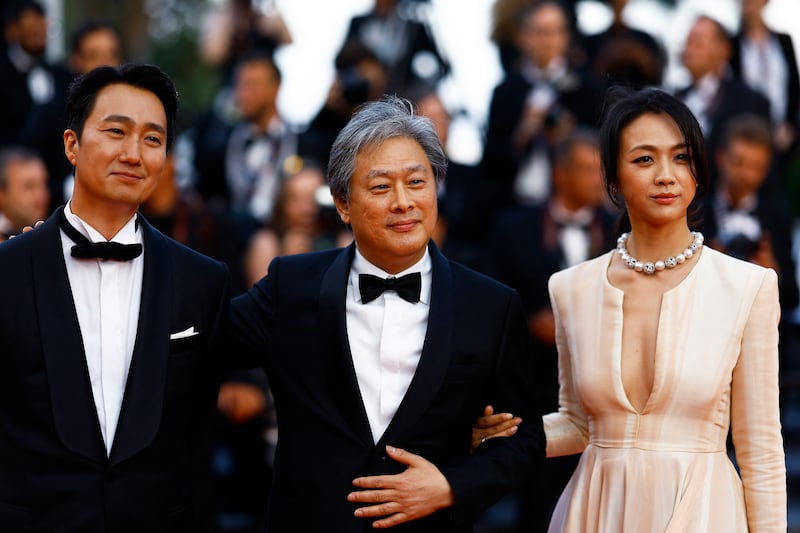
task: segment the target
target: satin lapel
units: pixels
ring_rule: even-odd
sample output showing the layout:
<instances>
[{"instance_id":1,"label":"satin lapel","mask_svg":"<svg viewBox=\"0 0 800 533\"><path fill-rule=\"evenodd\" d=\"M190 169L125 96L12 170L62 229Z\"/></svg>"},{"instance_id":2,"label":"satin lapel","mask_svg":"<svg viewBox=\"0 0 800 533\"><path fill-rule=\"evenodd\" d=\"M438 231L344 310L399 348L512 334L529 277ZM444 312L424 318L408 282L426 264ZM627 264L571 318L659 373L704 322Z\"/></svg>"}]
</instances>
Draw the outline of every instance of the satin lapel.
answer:
<instances>
[{"instance_id":1,"label":"satin lapel","mask_svg":"<svg viewBox=\"0 0 800 533\"><path fill-rule=\"evenodd\" d=\"M173 296L174 292L173 267L168 243L165 237L154 229L139 214L144 240L144 264L141 301L136 340L115 438L110 457L112 464L118 463L141 450L153 440L158 430L161 418L167 367Z\"/></svg>"},{"instance_id":2,"label":"satin lapel","mask_svg":"<svg viewBox=\"0 0 800 533\"><path fill-rule=\"evenodd\" d=\"M448 261L439 251L432 240L429 247L432 264L432 284L428 324L422 352L416 371L407 391L396 413L377 446L396 441L396 436L401 435L409 428L413 426L425 412L433 400L449 368L452 348L453 316L453 279Z\"/></svg>"},{"instance_id":3,"label":"satin lapel","mask_svg":"<svg viewBox=\"0 0 800 533\"><path fill-rule=\"evenodd\" d=\"M81 333L63 255L58 219L63 208L59 208L36 232L39 238L32 245L32 270L38 319L56 432L65 446L75 453L99 462L105 461L106 455L91 389Z\"/></svg>"},{"instance_id":4,"label":"satin lapel","mask_svg":"<svg viewBox=\"0 0 800 533\"><path fill-rule=\"evenodd\" d=\"M321 349L326 368L326 376L331 397L340 413L360 439L370 447L373 443L370 428L357 380L348 341L346 327L346 299L348 278L355 248L353 244L339 254L323 277L320 291L319 306L321 333Z\"/></svg>"}]
</instances>

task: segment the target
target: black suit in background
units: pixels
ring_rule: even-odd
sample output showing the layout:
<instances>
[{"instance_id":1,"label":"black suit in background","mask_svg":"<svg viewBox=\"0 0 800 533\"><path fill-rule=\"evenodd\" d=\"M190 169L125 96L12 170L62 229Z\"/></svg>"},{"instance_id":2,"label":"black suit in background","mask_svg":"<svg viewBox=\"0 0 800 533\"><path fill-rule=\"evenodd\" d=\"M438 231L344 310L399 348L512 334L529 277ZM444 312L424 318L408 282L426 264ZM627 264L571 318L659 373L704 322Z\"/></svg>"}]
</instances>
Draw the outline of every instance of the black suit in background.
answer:
<instances>
[{"instance_id":1,"label":"black suit in background","mask_svg":"<svg viewBox=\"0 0 800 533\"><path fill-rule=\"evenodd\" d=\"M770 32L778 41L787 69L786 92L788 96L785 121L797 127L800 120L800 74L792 40L790 35L784 33ZM741 33L733 37L730 64L735 77L742 79L741 49L743 37Z\"/></svg>"},{"instance_id":2,"label":"black suit in background","mask_svg":"<svg viewBox=\"0 0 800 533\"><path fill-rule=\"evenodd\" d=\"M434 85L449 72L450 67L434 39L433 34L427 22L414 20L397 14L396 10L384 17L374 11L366 14L352 17L349 22L348 27L341 49L355 42L363 45L375 52L388 72L387 93L404 95L417 84L422 83ZM390 27L395 33L393 61L389 61L387 55L374 47L373 31L387 21L394 23ZM421 54L428 54L435 66L430 76L420 76L414 65L414 60ZM383 40L388 37L384 33Z\"/></svg>"},{"instance_id":3,"label":"black suit in background","mask_svg":"<svg viewBox=\"0 0 800 533\"><path fill-rule=\"evenodd\" d=\"M269 533L372 532L371 520L353 517L357 505L346 500L356 476L400 473L405 467L386 457L385 445L393 445L419 455L434 463L449 481L455 496L455 507L391 528L397 532L468 532L481 512L517 484L532 476L545 451L539 408L534 403L534 369L528 352L523 312L517 294L509 288L446 259L431 242L432 290L426 339L416 372L403 400L384 435L374 444L362 401L347 338L346 323L346 289L355 247L274 259L267 276L232 303L232 334L254 358L262 357L275 400L279 434L268 520ZM510 411L524 419L515 437L489 440L470 454L471 427L487 403L500 412Z\"/></svg>"},{"instance_id":4,"label":"black suit in background","mask_svg":"<svg viewBox=\"0 0 800 533\"><path fill-rule=\"evenodd\" d=\"M796 163L797 157L800 153L800 73L792 39L788 34L776 32L769 32L777 40L786 69L787 76L785 89L787 97L785 116L781 118L783 122L793 127L795 137L792 143L784 149L777 150L773 159L772 171L768 182L770 187L778 191L784 191L788 181L787 176ZM744 81L742 69L742 48L744 36L740 33L732 38L732 52L730 60L731 69L735 77Z\"/></svg>"},{"instance_id":5,"label":"black suit in background","mask_svg":"<svg viewBox=\"0 0 800 533\"><path fill-rule=\"evenodd\" d=\"M73 175L73 168L65 156L63 140L63 134L66 127L65 107L69 82L74 78L65 71L61 81L56 87L55 93L52 99L45 103L32 105L21 131L21 142L37 150L44 162L48 172L48 181L52 207L60 206L69 199L65 194L64 187L66 179Z\"/></svg>"},{"instance_id":6,"label":"black suit in background","mask_svg":"<svg viewBox=\"0 0 800 533\"><path fill-rule=\"evenodd\" d=\"M714 162L714 154L722 142L725 128L729 120L736 116L744 114L755 114L770 122L769 100L734 77L724 77L720 82L717 93L709 104L707 129L704 133L706 141L707 152L710 164L712 189L716 186L717 172ZM675 95L680 99L685 102L691 86L679 90Z\"/></svg>"},{"instance_id":7,"label":"black suit in background","mask_svg":"<svg viewBox=\"0 0 800 533\"><path fill-rule=\"evenodd\" d=\"M532 206L513 208L501 211L491 232L492 273L495 278L517 290L521 296L526 314L530 316L550 306L547 284L551 275L568 266L558 237L559 225L550 214L547 202ZM541 475L531 479L518 494L520 509L517 531L528 533L546 533L550 516L558 498L569 480L580 457L575 454L561 457L548 458L543 465ZM534 378L537 403L542 409L541 415L558 410L558 355L555 345L531 335L535 369ZM593 218L586 228L589 234L589 257L595 257L609 250L615 242L613 231L615 216L604 208L597 208Z\"/></svg>"},{"instance_id":8,"label":"black suit in background","mask_svg":"<svg viewBox=\"0 0 800 533\"><path fill-rule=\"evenodd\" d=\"M50 64L40 60L39 65L51 78L53 93L48 100L36 103L32 97L28 84L29 73L18 70L11 61L6 50L2 49L0 53L0 122L3 126L0 130L0 146L22 144L27 145L36 150L42 158L48 171L48 184L51 200L50 205L55 207L62 204L64 199L63 190L64 177L73 169L64 155L63 134L66 127L64 109L68 87L73 77L67 69L59 65Z\"/></svg>"},{"instance_id":9,"label":"black suit in background","mask_svg":"<svg viewBox=\"0 0 800 533\"><path fill-rule=\"evenodd\" d=\"M298 155L325 168L330 155L330 149L338 134L350 119L350 115L343 115L325 104L311 121L307 128L298 137Z\"/></svg>"},{"instance_id":10,"label":"black suit in background","mask_svg":"<svg viewBox=\"0 0 800 533\"><path fill-rule=\"evenodd\" d=\"M19 71L11 61L5 48L4 53L0 54L0 104L0 122L3 126L0 130L0 146L11 144L20 144L23 140L23 130L34 103L28 85L28 72ZM55 98L64 93L72 77L65 68L40 61L39 65L50 75Z\"/></svg>"},{"instance_id":11,"label":"black suit in background","mask_svg":"<svg viewBox=\"0 0 800 533\"><path fill-rule=\"evenodd\" d=\"M30 108L33 104L27 85L27 73L18 71L9 58L6 52L0 55L0 98L0 124L5 125L0 130L0 146L21 143L21 131Z\"/></svg>"},{"instance_id":12,"label":"black suit in background","mask_svg":"<svg viewBox=\"0 0 800 533\"><path fill-rule=\"evenodd\" d=\"M639 88L649 86L660 86L663 80L664 68L667 61L666 49L649 33L623 24L613 24L603 32L583 37L581 47L587 57L587 65L596 74L610 79L615 83L619 83Z\"/></svg>"},{"instance_id":13,"label":"black suit in background","mask_svg":"<svg viewBox=\"0 0 800 533\"><path fill-rule=\"evenodd\" d=\"M560 225L552 218L547 202L530 206L507 209L499 214L491 232L492 273L495 278L518 291L528 315L550 305L547 286L550 276L568 266L558 235ZM616 215L604 207L596 207L591 222L585 227L589 234L588 258L595 257L615 246L617 236L613 234ZM551 384L549 392L557 393L558 387L557 376L553 373L554 380ZM548 397L547 403L554 403L557 409L557 396ZM557 361L552 362L555 371Z\"/></svg>"},{"instance_id":14,"label":"black suit in background","mask_svg":"<svg viewBox=\"0 0 800 533\"><path fill-rule=\"evenodd\" d=\"M535 84L516 71L506 75L505 79L494 89L491 97L483 156L480 166L481 177L484 182L484 206L488 202L493 211L515 205L514 184L521 166L530 153L530 147L519 149L514 146L513 138L523 116L527 98ZM554 127L571 114L576 124L592 128L597 127L605 83L585 69L571 68L556 84L557 100L545 122L545 128Z\"/></svg>"},{"instance_id":15,"label":"black suit in background","mask_svg":"<svg viewBox=\"0 0 800 533\"><path fill-rule=\"evenodd\" d=\"M207 519L208 432L216 403L222 351L215 341L220 338L227 316L229 289L227 268L163 236L140 217L139 226L144 238L144 264L140 317L134 350L113 447L108 457L97 419L81 337L93 333L80 331L65 264L56 212L39 228L0 245L0 291L4 303L0 308L0 529L5 533L193 533L211 530ZM199 335L175 341L169 336L193 326Z\"/></svg>"}]
</instances>

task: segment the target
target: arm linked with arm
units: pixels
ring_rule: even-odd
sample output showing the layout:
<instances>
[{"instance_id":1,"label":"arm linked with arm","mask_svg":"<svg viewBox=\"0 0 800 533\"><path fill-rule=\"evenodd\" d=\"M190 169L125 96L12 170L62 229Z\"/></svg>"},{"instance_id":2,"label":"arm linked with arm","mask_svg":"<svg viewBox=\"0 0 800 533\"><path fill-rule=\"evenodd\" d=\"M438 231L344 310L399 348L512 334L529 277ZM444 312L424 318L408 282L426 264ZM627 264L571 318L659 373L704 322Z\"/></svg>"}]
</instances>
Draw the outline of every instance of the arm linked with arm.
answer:
<instances>
[{"instance_id":1,"label":"arm linked with arm","mask_svg":"<svg viewBox=\"0 0 800 533\"><path fill-rule=\"evenodd\" d=\"M271 326L273 321L274 305L274 286L277 280L278 272L277 260L273 260L269 268L269 273L246 292L231 301L227 334L228 352L228 369L250 369L264 366L264 359L269 350Z\"/></svg>"},{"instance_id":2,"label":"arm linked with arm","mask_svg":"<svg viewBox=\"0 0 800 533\"><path fill-rule=\"evenodd\" d=\"M518 295L515 291L510 293L504 324L504 330L496 361L495 373L489 400L497 412L510 412L521 417L522 422L514 436L488 440L477 448L461 465L437 465L452 487L455 503L452 511L455 522L465 524L473 521L488 507L515 487L537 474L538 468L544 457L544 437L535 394L533 376L533 358L530 349L524 312Z\"/></svg>"}]
</instances>

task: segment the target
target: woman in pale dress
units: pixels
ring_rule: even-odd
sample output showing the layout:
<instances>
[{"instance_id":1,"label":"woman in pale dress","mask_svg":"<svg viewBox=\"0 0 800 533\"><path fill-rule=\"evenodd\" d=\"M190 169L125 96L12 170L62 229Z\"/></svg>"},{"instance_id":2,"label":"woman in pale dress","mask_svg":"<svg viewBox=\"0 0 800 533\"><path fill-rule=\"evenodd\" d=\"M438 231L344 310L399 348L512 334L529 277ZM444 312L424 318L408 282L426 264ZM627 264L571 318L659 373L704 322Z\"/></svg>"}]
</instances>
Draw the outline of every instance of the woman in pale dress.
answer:
<instances>
[{"instance_id":1,"label":"woman in pale dress","mask_svg":"<svg viewBox=\"0 0 800 533\"><path fill-rule=\"evenodd\" d=\"M579 465L557 504L550 523L550 532L786 532L786 478L778 399L778 334L779 308L776 273L702 246L702 236L689 228L696 201L708 188L702 132L693 116L681 102L663 91L614 89L600 134L606 188L611 198L623 211L618 249L553 275L548 286L555 316L559 366L559 411L544 416L548 457L582 453ZM487 410L472 432L475 447L489 438L511 434L519 420ZM738 472L725 449L730 428Z\"/></svg>"}]
</instances>

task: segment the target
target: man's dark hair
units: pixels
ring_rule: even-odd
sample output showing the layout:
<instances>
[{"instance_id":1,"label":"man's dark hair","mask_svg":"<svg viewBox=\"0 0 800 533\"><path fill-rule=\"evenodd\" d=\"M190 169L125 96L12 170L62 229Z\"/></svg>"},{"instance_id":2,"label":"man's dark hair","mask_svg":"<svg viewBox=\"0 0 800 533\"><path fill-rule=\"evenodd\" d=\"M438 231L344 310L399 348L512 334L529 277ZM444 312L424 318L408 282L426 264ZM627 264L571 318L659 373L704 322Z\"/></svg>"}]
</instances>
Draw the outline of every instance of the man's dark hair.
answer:
<instances>
[{"instance_id":1,"label":"man's dark hair","mask_svg":"<svg viewBox=\"0 0 800 533\"><path fill-rule=\"evenodd\" d=\"M720 21L712 17L707 15L699 15L695 21L695 24L697 21L704 20L710 22L714 28L716 33L715 38L719 41L727 46L731 46L732 37L730 33Z\"/></svg>"},{"instance_id":2,"label":"man's dark hair","mask_svg":"<svg viewBox=\"0 0 800 533\"><path fill-rule=\"evenodd\" d=\"M118 84L129 85L151 92L160 100L164 108L167 121L167 152L171 149L175 137L176 119L178 107L178 95L172 80L158 67L153 65L139 64L124 64L118 67L101 66L77 78L70 86L66 106L67 128L74 130L79 141L86 121L93 109L99 92L107 86Z\"/></svg>"},{"instance_id":3,"label":"man's dark hair","mask_svg":"<svg viewBox=\"0 0 800 533\"><path fill-rule=\"evenodd\" d=\"M71 34L70 45L70 50L73 54L77 52L81 49L84 39L89 35L101 31L107 31L112 33L116 38L118 43L122 46L122 37L120 31L113 23L98 19L91 18L83 21Z\"/></svg>"},{"instance_id":4,"label":"man's dark hair","mask_svg":"<svg viewBox=\"0 0 800 533\"><path fill-rule=\"evenodd\" d=\"M5 9L3 16L3 23L6 25L19 21L23 13L29 10L45 18L46 14L44 6L39 2L32 0L12 0Z\"/></svg>"},{"instance_id":5,"label":"man's dark hair","mask_svg":"<svg viewBox=\"0 0 800 533\"><path fill-rule=\"evenodd\" d=\"M551 152L551 161L554 166L563 165L567 164L573 156L573 151L576 146L588 146L593 148L599 150L599 137L598 133L595 129L583 126L577 126L561 140L553 145Z\"/></svg>"},{"instance_id":6,"label":"man's dark hair","mask_svg":"<svg viewBox=\"0 0 800 533\"><path fill-rule=\"evenodd\" d=\"M282 81L282 72L276 63L273 55L270 50L262 48L255 48L245 53L236 61L236 71L244 65L255 63L260 63L266 65L273 73L275 81L279 83Z\"/></svg>"},{"instance_id":7,"label":"man's dark hair","mask_svg":"<svg viewBox=\"0 0 800 533\"><path fill-rule=\"evenodd\" d=\"M8 186L9 168L11 164L16 163L33 161L37 161L41 162L41 157L34 149L21 145L7 145L0 149L0 189L4 189Z\"/></svg>"},{"instance_id":8,"label":"man's dark hair","mask_svg":"<svg viewBox=\"0 0 800 533\"><path fill-rule=\"evenodd\" d=\"M764 147L771 152L773 147L773 142L770 124L767 120L759 115L752 113L744 113L731 118L725 126L723 133L722 140L719 149L724 151L728 149L733 142L739 140Z\"/></svg>"}]
</instances>

